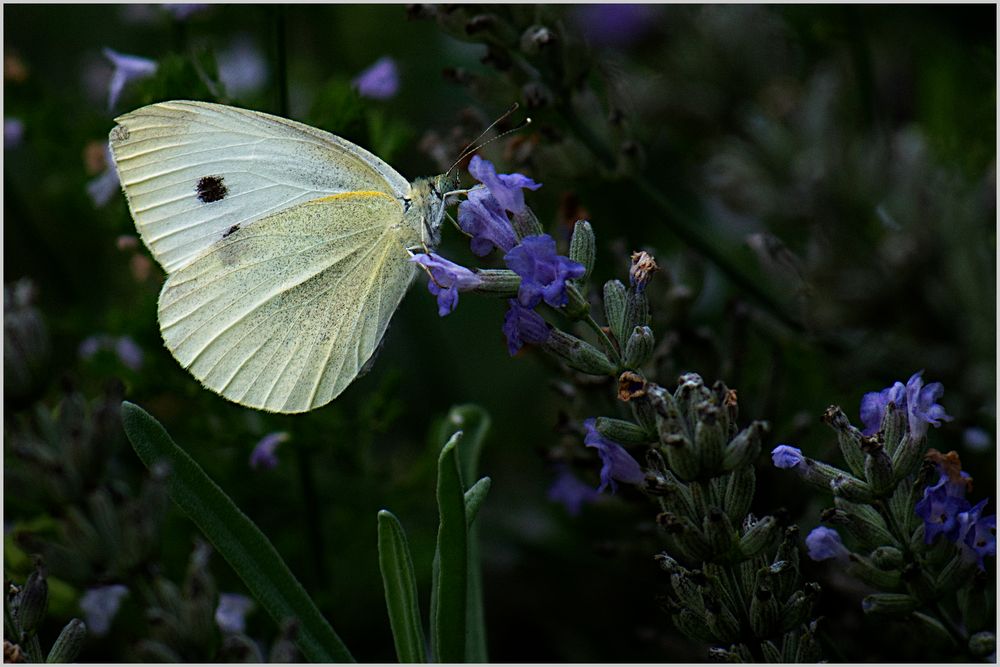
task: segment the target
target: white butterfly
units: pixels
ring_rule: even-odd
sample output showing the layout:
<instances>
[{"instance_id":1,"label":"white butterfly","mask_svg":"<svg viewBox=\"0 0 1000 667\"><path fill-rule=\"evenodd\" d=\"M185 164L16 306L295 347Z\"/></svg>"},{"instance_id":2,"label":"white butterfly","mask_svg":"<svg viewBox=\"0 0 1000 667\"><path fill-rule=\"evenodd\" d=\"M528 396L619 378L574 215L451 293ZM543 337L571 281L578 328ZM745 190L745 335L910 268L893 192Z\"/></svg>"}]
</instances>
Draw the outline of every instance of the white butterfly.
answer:
<instances>
[{"instance_id":1,"label":"white butterfly","mask_svg":"<svg viewBox=\"0 0 1000 667\"><path fill-rule=\"evenodd\" d=\"M291 120L233 107L193 101L172 101L147 106L117 118L109 137L115 164L140 237L168 274L159 298L158 317L165 344L179 362L208 388L244 406L282 413L304 412L323 405L340 395L374 353L417 270L407 249L438 244L447 191L454 188L456 180L446 175L409 182L378 157L342 138Z\"/></svg>"}]
</instances>

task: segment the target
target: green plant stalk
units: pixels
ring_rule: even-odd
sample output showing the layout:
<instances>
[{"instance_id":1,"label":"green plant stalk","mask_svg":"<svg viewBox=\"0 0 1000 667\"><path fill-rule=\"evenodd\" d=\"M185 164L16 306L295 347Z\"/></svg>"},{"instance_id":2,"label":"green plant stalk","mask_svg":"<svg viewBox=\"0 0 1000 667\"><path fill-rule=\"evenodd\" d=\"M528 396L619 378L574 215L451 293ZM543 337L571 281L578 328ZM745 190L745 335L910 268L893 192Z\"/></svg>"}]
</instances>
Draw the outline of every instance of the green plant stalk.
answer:
<instances>
[{"instance_id":1,"label":"green plant stalk","mask_svg":"<svg viewBox=\"0 0 1000 667\"><path fill-rule=\"evenodd\" d=\"M160 462L168 464L171 472L167 482L168 495L198 527L234 570L257 600L279 624L290 618L298 619L300 626L295 642L306 658L313 662L354 662L350 652L320 612L264 534L204 472L190 456L174 443L162 425L139 406L125 400L122 405L122 420L127 435L138 456L148 468Z\"/></svg>"},{"instance_id":2,"label":"green plant stalk","mask_svg":"<svg viewBox=\"0 0 1000 667\"><path fill-rule=\"evenodd\" d=\"M461 432L456 432L441 451L438 468L437 496L440 519L434 567L431 626L432 657L435 661L456 663L465 660L468 583L468 538L465 500L457 452L457 446L462 436Z\"/></svg>"}]
</instances>

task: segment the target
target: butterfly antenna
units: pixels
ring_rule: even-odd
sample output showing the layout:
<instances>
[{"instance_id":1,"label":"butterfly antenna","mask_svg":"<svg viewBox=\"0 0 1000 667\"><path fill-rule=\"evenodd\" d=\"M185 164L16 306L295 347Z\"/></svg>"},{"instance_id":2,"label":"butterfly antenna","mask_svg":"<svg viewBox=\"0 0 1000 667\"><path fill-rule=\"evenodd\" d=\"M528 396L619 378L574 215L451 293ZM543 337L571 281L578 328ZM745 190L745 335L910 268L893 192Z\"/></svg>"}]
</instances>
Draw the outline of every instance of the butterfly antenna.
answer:
<instances>
[{"instance_id":1,"label":"butterfly antenna","mask_svg":"<svg viewBox=\"0 0 1000 667\"><path fill-rule=\"evenodd\" d=\"M499 123L506 119L519 108L519 104L515 102L509 109L486 128L476 139L471 142L462 150L460 155L452 166L447 170L446 174L450 174L458 165L462 160L489 144L509 134L520 130L530 125L531 121L530 117L525 119L516 126L480 144L476 145L483 137Z\"/></svg>"}]
</instances>

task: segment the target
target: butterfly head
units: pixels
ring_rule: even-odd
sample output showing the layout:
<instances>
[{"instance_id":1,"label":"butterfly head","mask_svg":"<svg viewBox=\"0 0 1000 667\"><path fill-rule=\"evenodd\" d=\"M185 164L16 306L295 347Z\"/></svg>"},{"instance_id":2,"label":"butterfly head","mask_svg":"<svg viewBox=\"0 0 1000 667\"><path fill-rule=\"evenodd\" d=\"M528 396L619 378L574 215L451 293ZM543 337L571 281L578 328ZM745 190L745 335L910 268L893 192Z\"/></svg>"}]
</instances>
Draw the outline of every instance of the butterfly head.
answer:
<instances>
[{"instance_id":1,"label":"butterfly head","mask_svg":"<svg viewBox=\"0 0 1000 667\"><path fill-rule=\"evenodd\" d=\"M417 179L412 183L409 209L407 215L418 216L422 229L422 242L431 247L436 247L440 241L440 230L445 213L447 196L458 189L458 176L454 174L442 174L437 176Z\"/></svg>"}]
</instances>

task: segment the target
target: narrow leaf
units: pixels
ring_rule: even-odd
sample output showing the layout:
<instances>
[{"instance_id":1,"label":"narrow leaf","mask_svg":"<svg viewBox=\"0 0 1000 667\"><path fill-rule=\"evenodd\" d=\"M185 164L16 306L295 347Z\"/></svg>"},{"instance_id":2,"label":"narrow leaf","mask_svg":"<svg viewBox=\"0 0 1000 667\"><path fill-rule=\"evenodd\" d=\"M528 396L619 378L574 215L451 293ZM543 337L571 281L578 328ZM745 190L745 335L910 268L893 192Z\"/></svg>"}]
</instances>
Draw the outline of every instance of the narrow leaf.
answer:
<instances>
[{"instance_id":1,"label":"narrow leaf","mask_svg":"<svg viewBox=\"0 0 1000 667\"><path fill-rule=\"evenodd\" d=\"M256 526L206 474L190 456L174 443L162 425L140 407L127 401L122 403L122 417L124 428L138 456L148 468L161 461L167 464L171 472L167 482L169 496L198 527L237 573L257 600L279 625L292 617L300 623L296 643L304 656L312 662L354 662L351 654L301 586L268 539Z\"/></svg>"},{"instance_id":2,"label":"narrow leaf","mask_svg":"<svg viewBox=\"0 0 1000 667\"><path fill-rule=\"evenodd\" d=\"M475 483L464 495L466 518L467 525L471 527L477 515L479 510L487 495L491 487L491 478L485 477Z\"/></svg>"},{"instance_id":3,"label":"narrow leaf","mask_svg":"<svg viewBox=\"0 0 1000 667\"><path fill-rule=\"evenodd\" d=\"M437 662L461 663L465 658L467 582L467 531L465 501L457 450L463 432L456 432L442 450L439 458L437 490L437 496L440 519L435 562L434 588L436 593L432 613L432 654Z\"/></svg>"},{"instance_id":4,"label":"narrow leaf","mask_svg":"<svg viewBox=\"0 0 1000 667\"><path fill-rule=\"evenodd\" d=\"M483 444L491 424L491 420L488 413L480 406L473 404L467 404L453 407L450 411L442 427L440 442L446 442L458 429L463 432L462 444L458 452L459 463L463 480L473 480L478 478L478 466Z\"/></svg>"},{"instance_id":5,"label":"narrow leaf","mask_svg":"<svg viewBox=\"0 0 1000 667\"><path fill-rule=\"evenodd\" d=\"M426 663L424 638L418 600L417 584L411 554L405 532L395 515L385 509L378 512L378 540L379 560L389 617L399 663Z\"/></svg>"}]
</instances>

